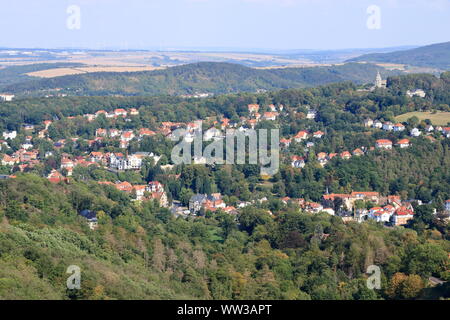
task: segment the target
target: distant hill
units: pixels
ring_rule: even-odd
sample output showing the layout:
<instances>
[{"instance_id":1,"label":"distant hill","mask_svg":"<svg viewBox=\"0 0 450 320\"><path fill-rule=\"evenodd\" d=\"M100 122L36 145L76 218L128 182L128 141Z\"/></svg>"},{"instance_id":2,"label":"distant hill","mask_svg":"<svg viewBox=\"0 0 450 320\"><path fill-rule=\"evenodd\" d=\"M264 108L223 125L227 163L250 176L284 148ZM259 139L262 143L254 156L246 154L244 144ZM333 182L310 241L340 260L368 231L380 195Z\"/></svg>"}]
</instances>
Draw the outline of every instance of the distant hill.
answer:
<instances>
[{"instance_id":1,"label":"distant hill","mask_svg":"<svg viewBox=\"0 0 450 320\"><path fill-rule=\"evenodd\" d=\"M334 82L351 81L359 84L373 82L377 71L381 72L384 77L391 75L399 74L399 72L388 71L381 67L370 64L351 63L326 67L291 68L275 69L255 69L236 64L207 62L202 62L169 68L164 70L118 73L94 73L74 75L27 81L5 87L1 90L21 95L42 95L57 90L61 93L76 95L108 95L112 94L129 95L147 95L166 94L175 95L199 93L208 93L219 94L241 92L254 92L258 90L272 90L290 88L310 87Z\"/></svg>"},{"instance_id":2,"label":"distant hill","mask_svg":"<svg viewBox=\"0 0 450 320\"><path fill-rule=\"evenodd\" d=\"M446 70L450 70L450 42L445 42L412 49L386 53L382 53L366 54L359 57L348 60L348 62L359 62L363 61L368 62L374 62L395 63L421 67L428 67Z\"/></svg>"}]
</instances>

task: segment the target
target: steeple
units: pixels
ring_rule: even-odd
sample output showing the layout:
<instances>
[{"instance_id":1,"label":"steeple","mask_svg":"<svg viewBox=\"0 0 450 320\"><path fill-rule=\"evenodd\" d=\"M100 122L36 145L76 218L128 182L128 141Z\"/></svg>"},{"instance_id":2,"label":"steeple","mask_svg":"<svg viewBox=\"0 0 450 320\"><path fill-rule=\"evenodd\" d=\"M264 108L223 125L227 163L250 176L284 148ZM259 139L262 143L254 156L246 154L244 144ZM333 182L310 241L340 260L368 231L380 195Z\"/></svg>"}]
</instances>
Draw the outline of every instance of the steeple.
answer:
<instances>
[{"instance_id":1,"label":"steeple","mask_svg":"<svg viewBox=\"0 0 450 320\"><path fill-rule=\"evenodd\" d=\"M378 70L375 82L375 87L377 88L381 88L383 87L382 82L382 80L380 72Z\"/></svg>"}]
</instances>

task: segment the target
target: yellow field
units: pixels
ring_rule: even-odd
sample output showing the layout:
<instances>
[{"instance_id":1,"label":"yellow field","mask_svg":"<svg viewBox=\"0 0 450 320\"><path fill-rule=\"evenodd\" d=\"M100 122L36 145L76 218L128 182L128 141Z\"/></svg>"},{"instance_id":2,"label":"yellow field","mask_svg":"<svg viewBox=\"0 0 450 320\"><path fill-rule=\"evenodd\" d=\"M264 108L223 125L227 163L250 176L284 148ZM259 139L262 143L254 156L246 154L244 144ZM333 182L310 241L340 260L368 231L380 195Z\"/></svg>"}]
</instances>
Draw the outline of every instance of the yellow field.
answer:
<instances>
[{"instance_id":1,"label":"yellow field","mask_svg":"<svg viewBox=\"0 0 450 320\"><path fill-rule=\"evenodd\" d=\"M410 118L414 116L416 116L419 120L423 120L428 119L432 122L433 125L448 125L446 124L450 122L450 112L438 112L434 114L431 112L410 112L396 117L396 121L402 122L406 121Z\"/></svg>"},{"instance_id":2,"label":"yellow field","mask_svg":"<svg viewBox=\"0 0 450 320\"><path fill-rule=\"evenodd\" d=\"M117 66L104 66L102 67L88 67L66 68L58 68L43 70L35 72L27 73L27 75L36 77L45 78L50 78L67 75L72 75L85 73L100 72L126 72L149 71L155 70L160 68L144 66L140 67L132 66L125 66L121 67Z\"/></svg>"}]
</instances>

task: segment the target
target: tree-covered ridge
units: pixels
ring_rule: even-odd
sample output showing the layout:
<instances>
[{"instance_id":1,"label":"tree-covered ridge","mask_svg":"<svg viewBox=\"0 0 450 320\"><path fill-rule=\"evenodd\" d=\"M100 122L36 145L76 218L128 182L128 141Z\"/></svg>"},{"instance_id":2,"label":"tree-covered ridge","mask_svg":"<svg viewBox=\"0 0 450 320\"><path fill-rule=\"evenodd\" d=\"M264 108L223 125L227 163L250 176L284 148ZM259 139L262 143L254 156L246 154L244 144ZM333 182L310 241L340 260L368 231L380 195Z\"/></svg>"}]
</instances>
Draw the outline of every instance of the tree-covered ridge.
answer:
<instances>
[{"instance_id":1,"label":"tree-covered ridge","mask_svg":"<svg viewBox=\"0 0 450 320\"><path fill-rule=\"evenodd\" d=\"M356 58L350 59L351 62L360 61L374 62L393 63L424 67L430 67L445 70L450 70L450 42L446 42L444 43L434 44L427 46L412 49L386 53L382 53L366 54Z\"/></svg>"},{"instance_id":2,"label":"tree-covered ridge","mask_svg":"<svg viewBox=\"0 0 450 320\"><path fill-rule=\"evenodd\" d=\"M255 69L236 64L224 63L202 62L160 70L140 72L117 73L105 72L65 76L53 78L28 81L4 87L3 90L20 95L39 95L61 93L73 95L106 95L110 94L129 95L158 95L162 94L177 95L200 93L219 94L242 92L255 92L261 90L271 90L287 88L311 87L335 82L352 81L358 84L372 82L377 72L381 71L385 76L397 74L400 72L389 71L376 65L354 63L324 67L265 69Z\"/></svg>"},{"instance_id":3,"label":"tree-covered ridge","mask_svg":"<svg viewBox=\"0 0 450 320\"><path fill-rule=\"evenodd\" d=\"M0 234L0 298L5 299L335 299L407 299L446 294L426 289L423 279L432 275L447 278L449 244L432 233L418 236L416 232L408 229L388 229L372 223L362 224L344 224L340 218L326 215L312 215L300 213L293 208L285 208L274 218L258 208L246 208L238 218L239 225L231 216L222 213L195 219L174 218L168 211L150 203L140 206L133 205L129 198L107 187L79 182L68 185L52 185L37 176L26 174L7 182L0 182L0 191L2 195ZM90 231L76 212L82 207L101 209L99 228L95 231ZM366 286L366 269L371 263L382 267L383 290L369 290ZM83 280L82 291L66 290L67 267L74 264L81 267Z\"/></svg>"}]
</instances>

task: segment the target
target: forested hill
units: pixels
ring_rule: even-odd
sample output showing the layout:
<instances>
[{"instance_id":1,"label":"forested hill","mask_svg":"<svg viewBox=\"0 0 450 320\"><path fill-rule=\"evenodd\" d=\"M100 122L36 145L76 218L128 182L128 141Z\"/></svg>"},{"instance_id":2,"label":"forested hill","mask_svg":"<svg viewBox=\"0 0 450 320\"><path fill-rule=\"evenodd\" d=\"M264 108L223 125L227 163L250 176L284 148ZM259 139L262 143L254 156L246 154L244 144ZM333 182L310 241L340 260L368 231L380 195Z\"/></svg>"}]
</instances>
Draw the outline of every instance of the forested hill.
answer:
<instances>
[{"instance_id":1,"label":"forested hill","mask_svg":"<svg viewBox=\"0 0 450 320\"><path fill-rule=\"evenodd\" d=\"M111 94L130 95L151 95L164 94L177 95L199 93L210 93L217 94L241 92L254 92L260 90L272 90L279 89L309 87L336 82L352 81L358 84L372 82L378 70L384 77L398 73L389 71L375 65L354 63L324 67L272 69L255 69L236 64L224 63L203 62L169 68L164 70L123 73L97 73L74 75L28 81L4 87L3 91L15 93L17 95L29 95L33 96L48 94L56 90L61 93L65 93L73 95L107 95Z\"/></svg>"},{"instance_id":2,"label":"forested hill","mask_svg":"<svg viewBox=\"0 0 450 320\"><path fill-rule=\"evenodd\" d=\"M362 55L362 56L348 60L350 62L366 61L367 62L379 62L405 64L415 66L436 68L446 70L450 70L450 42L446 42L444 43L440 43L408 50L397 51L388 53L379 53Z\"/></svg>"}]
</instances>

